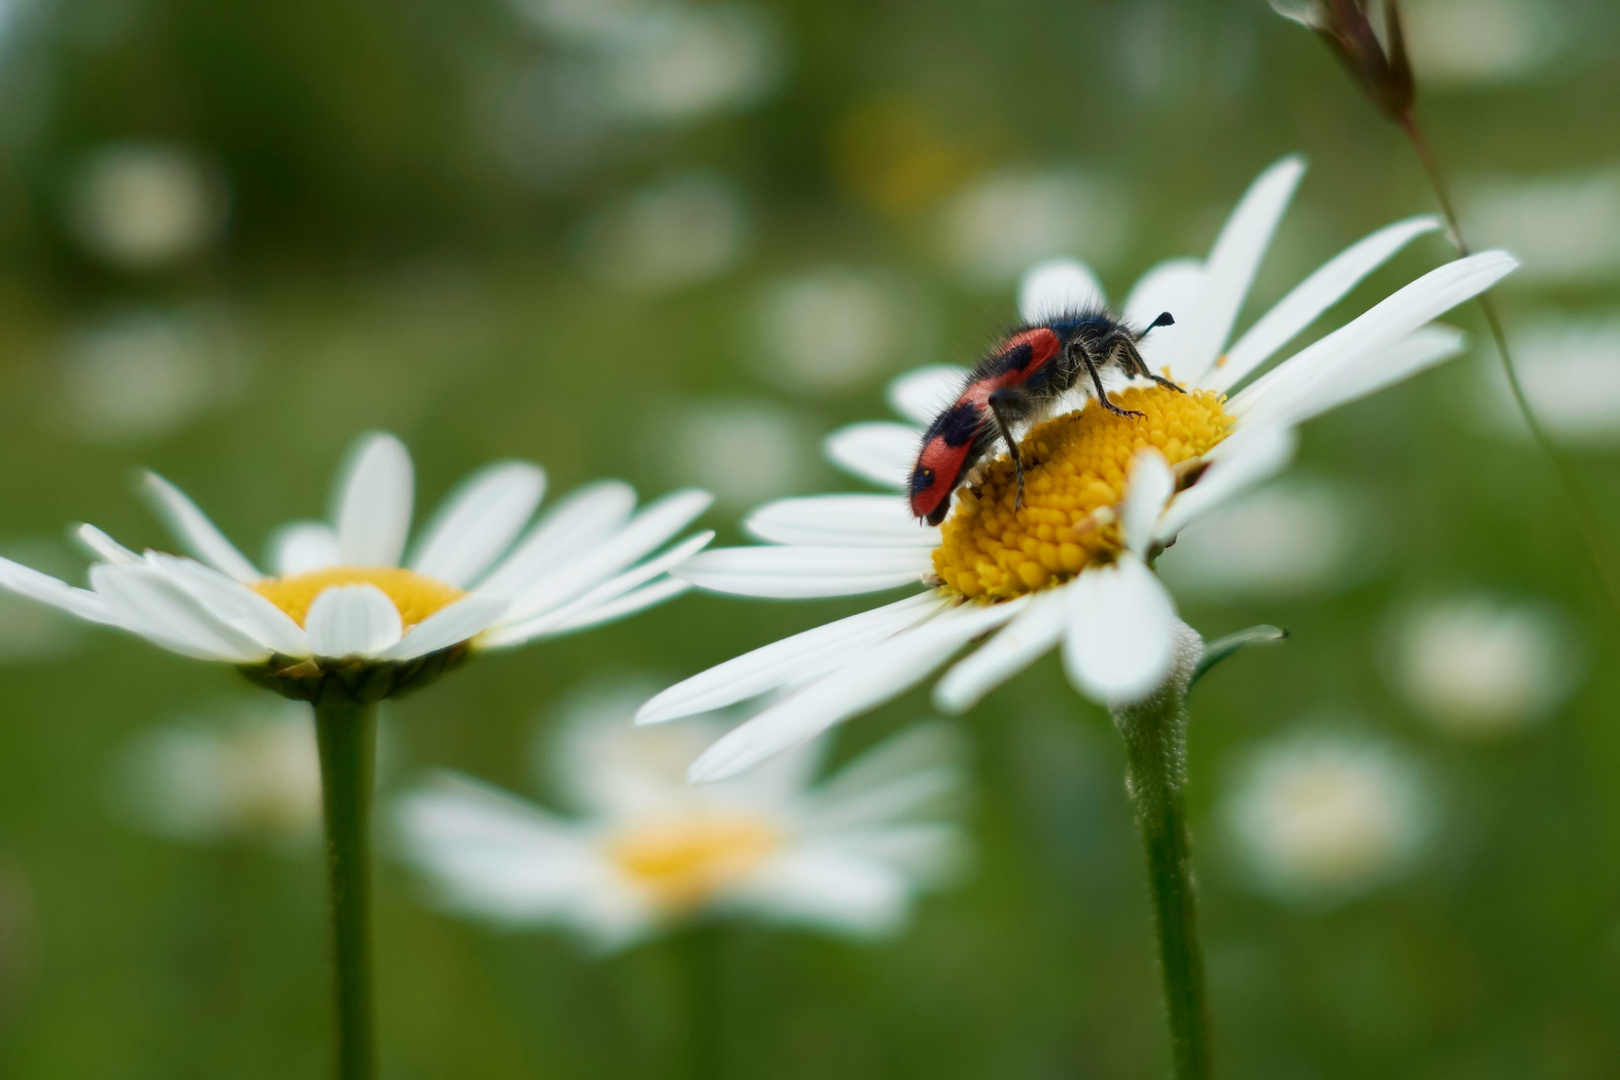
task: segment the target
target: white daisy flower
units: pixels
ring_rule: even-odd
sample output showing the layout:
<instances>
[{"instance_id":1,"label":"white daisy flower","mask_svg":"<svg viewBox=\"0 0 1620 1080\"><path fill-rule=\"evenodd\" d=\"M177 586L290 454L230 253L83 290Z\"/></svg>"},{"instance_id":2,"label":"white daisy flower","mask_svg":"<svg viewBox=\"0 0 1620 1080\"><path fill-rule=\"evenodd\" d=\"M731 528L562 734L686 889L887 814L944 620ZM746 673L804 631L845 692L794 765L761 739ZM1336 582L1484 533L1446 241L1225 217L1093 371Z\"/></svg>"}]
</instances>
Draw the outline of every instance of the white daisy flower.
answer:
<instances>
[{"instance_id":1,"label":"white daisy flower","mask_svg":"<svg viewBox=\"0 0 1620 1080\"><path fill-rule=\"evenodd\" d=\"M10 560L0 559L0 587L96 623L122 628L182 655L239 665L250 678L292 697L318 702L329 691L365 703L419 686L478 649L506 647L603 623L659 603L688 587L666 571L704 546L713 535L705 532L663 547L710 504L709 494L694 490L675 492L634 513L635 493L620 481L602 481L578 490L529 526L542 497L546 476L536 465L515 461L492 464L470 477L446 499L407 554L413 499L413 468L405 447L390 434L370 434L358 440L337 486L331 522L293 522L273 534L267 574L243 555L189 498L167 480L148 472L141 488L191 557L129 550L92 525L81 526L77 536L100 560L90 568L90 589L79 588Z\"/></svg>"},{"instance_id":2,"label":"white daisy flower","mask_svg":"<svg viewBox=\"0 0 1620 1080\"><path fill-rule=\"evenodd\" d=\"M1116 394L1118 404L1146 414L1138 419L1107 414L1094 402L1035 427L1021 443L1028 492L1017 510L1012 465L1005 457L981 469L940 529L919 527L901 494L820 496L768 503L747 518L746 528L768 545L704 552L674 572L704 589L752 596L798 598L852 595L921 584L921 593L757 649L665 690L642 707L640 723L670 720L779 690L793 690L714 746L692 769L697 782L726 777L908 689L973 640L1001 630L946 674L934 693L939 708L958 713L1047 651L1061 645L1068 674L1080 691L1112 705L1139 701L1162 682L1172 663L1178 622L1173 601L1148 565L1189 522L1287 464L1299 422L1374 392L1458 353L1462 335L1429 321L1493 284L1516 267L1514 258L1496 250L1457 260L1423 276L1232 395L1226 396L1409 240L1439 227L1432 217L1400 221L1353 245L1307 278L1232 343L1229 338L1258 266L1305 167L1291 156L1261 174L1231 215L1206 260L1174 259L1151 269L1128 295L1122 314L1135 327L1168 310L1178 322L1143 339L1147 362L1187 388L1187 392L1133 385ZM903 375L890 386L890 401L910 423L861 423L832 434L825 448L833 462L864 479L903 492L927 423L961 392L963 369L936 365ZM1085 265L1063 260L1037 265L1023 279L1019 309L1028 322L1103 303L1102 290Z\"/></svg>"},{"instance_id":3,"label":"white daisy flower","mask_svg":"<svg viewBox=\"0 0 1620 1080\"><path fill-rule=\"evenodd\" d=\"M430 878L445 908L503 926L559 925L577 933L602 950L622 947L707 916L750 918L858 937L885 936L902 928L917 893L943 883L960 860L963 842L957 827L940 816L964 784L957 738L940 722L917 724L815 784L824 739L778 757L769 766L724 783L693 788L682 775L697 753L730 725L715 718L659 730L636 729L627 722L644 695L619 690L595 697L557 730L542 756L555 773L573 814L565 816L473 779L445 773L399 800L396 813L405 855Z\"/></svg>"}]
</instances>

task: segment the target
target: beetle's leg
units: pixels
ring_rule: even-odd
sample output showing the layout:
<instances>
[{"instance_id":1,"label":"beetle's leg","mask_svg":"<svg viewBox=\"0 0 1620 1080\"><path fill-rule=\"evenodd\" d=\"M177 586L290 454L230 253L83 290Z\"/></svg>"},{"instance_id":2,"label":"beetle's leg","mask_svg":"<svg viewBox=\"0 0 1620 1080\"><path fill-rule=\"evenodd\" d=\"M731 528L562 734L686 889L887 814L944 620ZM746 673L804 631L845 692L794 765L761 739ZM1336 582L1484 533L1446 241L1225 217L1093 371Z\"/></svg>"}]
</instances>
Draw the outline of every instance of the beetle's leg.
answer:
<instances>
[{"instance_id":1,"label":"beetle's leg","mask_svg":"<svg viewBox=\"0 0 1620 1080\"><path fill-rule=\"evenodd\" d=\"M1078 354L1085 369L1090 375L1098 402L1107 411L1118 416L1140 418L1146 414L1136 411L1123 409L1111 401L1103 387L1097 363L1082 343L1076 340L1071 346Z\"/></svg>"},{"instance_id":2,"label":"beetle's leg","mask_svg":"<svg viewBox=\"0 0 1620 1080\"><path fill-rule=\"evenodd\" d=\"M994 418L1000 436L1005 443L1014 466L1017 483L1017 492L1014 509L1021 507L1025 491L1024 475L1020 452L1012 431L1012 421L1028 410L1028 400L1022 392L1011 388L1002 388L991 393L987 399L987 405Z\"/></svg>"}]
</instances>

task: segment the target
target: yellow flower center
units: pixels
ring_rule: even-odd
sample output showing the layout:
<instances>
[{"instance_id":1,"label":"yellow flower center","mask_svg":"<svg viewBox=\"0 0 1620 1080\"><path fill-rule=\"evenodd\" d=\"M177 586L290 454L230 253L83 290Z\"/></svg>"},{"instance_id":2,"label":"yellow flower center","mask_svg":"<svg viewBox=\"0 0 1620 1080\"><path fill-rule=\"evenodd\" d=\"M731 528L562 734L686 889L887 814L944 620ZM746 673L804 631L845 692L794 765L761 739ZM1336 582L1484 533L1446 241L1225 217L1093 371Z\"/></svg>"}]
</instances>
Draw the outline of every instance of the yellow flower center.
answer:
<instances>
[{"instance_id":1,"label":"yellow flower center","mask_svg":"<svg viewBox=\"0 0 1620 1080\"><path fill-rule=\"evenodd\" d=\"M765 822L738 817L704 817L678 821L656 821L621 833L609 842L609 855L621 871L664 908L690 908L707 900L719 889L741 877L781 844L781 836Z\"/></svg>"},{"instance_id":2,"label":"yellow flower center","mask_svg":"<svg viewBox=\"0 0 1620 1080\"><path fill-rule=\"evenodd\" d=\"M311 605L320 593L333 586L364 584L373 585L385 593L394 604L407 630L465 595L463 591L436 579L403 568L357 567L332 567L286 578L262 580L251 586L286 613L300 626L304 626Z\"/></svg>"},{"instance_id":3,"label":"yellow flower center","mask_svg":"<svg viewBox=\"0 0 1620 1080\"><path fill-rule=\"evenodd\" d=\"M1112 396L1120 407L1146 414L1140 417L1121 417L1107 412L1093 399L1082 409L1035 426L1019 445L1025 473L1025 500L1016 510L1017 482L1011 459L1003 456L988 464L978 482L957 492L957 505L943 526L941 543L932 555L935 574L946 591L981 602L1002 601L1070 580L1091 560L1120 550L1119 530L1112 509L1124 499L1132 460L1142 448L1156 447L1172 466L1199 458L1225 437L1233 420L1222 409L1224 398L1214 391L1194 390L1184 393L1154 386L1129 388Z\"/></svg>"}]
</instances>

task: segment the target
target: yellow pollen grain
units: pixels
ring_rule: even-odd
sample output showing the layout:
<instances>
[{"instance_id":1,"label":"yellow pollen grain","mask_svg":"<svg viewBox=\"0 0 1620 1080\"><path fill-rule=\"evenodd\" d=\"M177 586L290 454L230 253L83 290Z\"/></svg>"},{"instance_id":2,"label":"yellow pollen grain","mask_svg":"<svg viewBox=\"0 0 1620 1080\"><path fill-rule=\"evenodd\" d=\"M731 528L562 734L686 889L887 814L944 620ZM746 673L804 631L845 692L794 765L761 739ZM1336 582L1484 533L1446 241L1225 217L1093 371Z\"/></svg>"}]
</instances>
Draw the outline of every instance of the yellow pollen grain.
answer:
<instances>
[{"instance_id":1,"label":"yellow pollen grain","mask_svg":"<svg viewBox=\"0 0 1620 1080\"><path fill-rule=\"evenodd\" d=\"M621 871L660 905L670 908L688 908L706 901L719 889L739 878L781 845L781 836L764 821L733 817L705 817L680 821L660 821L624 831L609 841L608 854Z\"/></svg>"},{"instance_id":2,"label":"yellow pollen grain","mask_svg":"<svg viewBox=\"0 0 1620 1080\"><path fill-rule=\"evenodd\" d=\"M1092 399L1084 408L1038 425L1019 443L1026 478L1023 504L1015 510L1017 483L1011 459L1003 456L990 463L977 483L956 492L957 504L943 526L941 543L933 554L933 570L947 592L982 602L1002 601L1070 580L1095 557L1119 551L1119 530L1109 510L1124 500L1129 470L1136 453L1149 446L1158 449L1172 466L1202 456L1226 436L1232 421L1222 408L1224 397L1214 391L1194 390L1184 393L1156 386L1130 388L1111 396L1120 407L1145 414L1139 418L1111 415Z\"/></svg>"},{"instance_id":3,"label":"yellow pollen grain","mask_svg":"<svg viewBox=\"0 0 1620 1080\"><path fill-rule=\"evenodd\" d=\"M320 593L333 586L367 584L377 587L394 603L407 630L465 595L462 590L436 579L403 568L349 567L333 567L284 578L263 580L251 586L286 613L300 626L304 626L311 605Z\"/></svg>"}]
</instances>

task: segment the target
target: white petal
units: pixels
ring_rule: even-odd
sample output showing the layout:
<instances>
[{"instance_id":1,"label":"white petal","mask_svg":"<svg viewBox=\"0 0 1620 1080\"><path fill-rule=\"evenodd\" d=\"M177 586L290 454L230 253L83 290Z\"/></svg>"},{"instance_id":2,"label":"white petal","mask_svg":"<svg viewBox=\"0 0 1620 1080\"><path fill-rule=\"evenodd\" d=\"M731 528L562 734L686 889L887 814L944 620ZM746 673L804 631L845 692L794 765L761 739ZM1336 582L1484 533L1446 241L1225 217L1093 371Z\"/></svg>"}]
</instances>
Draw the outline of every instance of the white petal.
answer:
<instances>
[{"instance_id":1,"label":"white petal","mask_svg":"<svg viewBox=\"0 0 1620 1080\"><path fill-rule=\"evenodd\" d=\"M154 473L146 472L143 478L141 493L190 554L239 581L252 582L264 577L189 498L171 483Z\"/></svg>"},{"instance_id":2,"label":"white petal","mask_svg":"<svg viewBox=\"0 0 1620 1080\"><path fill-rule=\"evenodd\" d=\"M1432 217L1417 217L1398 222L1364 238L1319 268L1257 321L1202 379L1202 386L1226 392L1236 385L1346 295L1359 282L1416 237L1440 228L1440 220Z\"/></svg>"},{"instance_id":3,"label":"white petal","mask_svg":"<svg viewBox=\"0 0 1620 1080\"><path fill-rule=\"evenodd\" d=\"M398 610L385 593L373 585L345 585L330 587L319 594L311 605L306 618L306 631L312 652L319 657L337 658L355 656L370 656L388 648L401 640L403 628Z\"/></svg>"},{"instance_id":4,"label":"white petal","mask_svg":"<svg viewBox=\"0 0 1620 1080\"><path fill-rule=\"evenodd\" d=\"M691 589L691 584L674 578L665 577L613 600L587 608L545 632L540 636L552 637L585 629L620 619L665 602Z\"/></svg>"},{"instance_id":5,"label":"white petal","mask_svg":"<svg viewBox=\"0 0 1620 1080\"><path fill-rule=\"evenodd\" d=\"M932 566L930 550L919 548L816 547L795 545L728 548L702 552L674 571L673 575L710 591L769 598L803 598L857 595L920 583Z\"/></svg>"},{"instance_id":6,"label":"white petal","mask_svg":"<svg viewBox=\"0 0 1620 1080\"><path fill-rule=\"evenodd\" d=\"M104 600L91 591L73 587L58 579L7 559L0 558L0 587L31 600L51 606L88 621L110 625L114 620Z\"/></svg>"},{"instance_id":7,"label":"white petal","mask_svg":"<svg viewBox=\"0 0 1620 1080\"><path fill-rule=\"evenodd\" d=\"M967 784L965 736L959 725L936 720L917 723L888 738L843 767L810 792L796 795L802 829L821 834L880 827L917 819L921 815L953 812ZM763 768L744 775L761 775Z\"/></svg>"},{"instance_id":8,"label":"white petal","mask_svg":"<svg viewBox=\"0 0 1620 1080\"><path fill-rule=\"evenodd\" d=\"M1198 306L1185 321L1175 355L1167 359L1177 379L1198 384L1222 350L1245 300L1261 260L1306 168L1302 158L1292 155L1271 166L1255 180L1227 220L1208 257Z\"/></svg>"},{"instance_id":9,"label":"white petal","mask_svg":"<svg viewBox=\"0 0 1620 1080\"><path fill-rule=\"evenodd\" d=\"M1519 266L1515 259L1502 251L1489 251L1450 262L1412 282L1347 325L1321 339L1273 369L1231 399L1226 410L1246 423L1254 419L1277 424L1294 423L1367 392L1367 377L1356 369L1370 358L1377 366L1378 354L1454 306L1481 293Z\"/></svg>"},{"instance_id":10,"label":"white petal","mask_svg":"<svg viewBox=\"0 0 1620 1080\"><path fill-rule=\"evenodd\" d=\"M1140 558L1145 556L1154 539L1154 526L1175 489L1175 481L1168 464L1162 454L1151 446L1137 452L1133 461L1121 517L1122 528L1127 547Z\"/></svg>"},{"instance_id":11,"label":"white petal","mask_svg":"<svg viewBox=\"0 0 1620 1080\"><path fill-rule=\"evenodd\" d=\"M826 495L778 500L757 508L744 522L744 529L756 538L772 543L817 546L938 547L940 530L920 524L902 497L886 495Z\"/></svg>"},{"instance_id":12,"label":"white petal","mask_svg":"<svg viewBox=\"0 0 1620 1080\"><path fill-rule=\"evenodd\" d=\"M1467 345L1466 335L1452 327L1434 324L1419 329L1391 345L1363 355L1354 363L1341 366L1332 379L1324 379L1314 386L1302 384L1293 388L1293 394L1275 394L1245 414L1240 422L1245 426L1257 424L1299 423L1344 404L1375 393L1462 353Z\"/></svg>"},{"instance_id":13,"label":"white petal","mask_svg":"<svg viewBox=\"0 0 1620 1080\"><path fill-rule=\"evenodd\" d=\"M1138 559L1127 556L1106 567L1085 570L1068 589L1069 625L1064 641L1063 658L1072 683L1085 694L1108 705L1133 703L1155 691L1164 681L1174 660L1176 619L1173 601L1155 575Z\"/></svg>"},{"instance_id":14,"label":"white petal","mask_svg":"<svg viewBox=\"0 0 1620 1080\"><path fill-rule=\"evenodd\" d=\"M851 662L771 706L716 742L691 766L688 776L695 783L713 782L744 771L768 757L813 738L829 728L894 697L918 683L966 643L1012 618L1024 607L1025 597L1005 603L987 606L963 605L873 646Z\"/></svg>"},{"instance_id":15,"label":"white petal","mask_svg":"<svg viewBox=\"0 0 1620 1080\"><path fill-rule=\"evenodd\" d=\"M1163 313L1168 312L1178 321L1173 325L1157 327L1140 340L1139 349L1148 365L1155 370L1169 369L1169 377L1184 381L1181 373L1170 366L1169 360L1176 355L1184 321L1192 317L1203 285L1202 261L1190 258L1175 258L1159 263L1144 274L1133 288L1126 302L1124 316L1126 323L1137 331L1146 328Z\"/></svg>"},{"instance_id":16,"label":"white petal","mask_svg":"<svg viewBox=\"0 0 1620 1080\"><path fill-rule=\"evenodd\" d=\"M633 591L663 575L671 568L685 561L713 540L714 532L707 531L693 536L629 570L612 578L563 606L519 622L509 622L493 632L484 640L491 647L517 644L548 633L556 628L571 624L578 618Z\"/></svg>"},{"instance_id":17,"label":"white petal","mask_svg":"<svg viewBox=\"0 0 1620 1080\"><path fill-rule=\"evenodd\" d=\"M276 530L269 542L270 562L279 577L294 576L340 565L338 534L329 525L319 522L292 522Z\"/></svg>"},{"instance_id":18,"label":"white petal","mask_svg":"<svg viewBox=\"0 0 1620 1080\"><path fill-rule=\"evenodd\" d=\"M932 593L922 593L897 602L829 623L755 649L671 686L645 703L635 716L638 724L656 723L710 711L792 684L812 679L894 635L942 611L946 605Z\"/></svg>"},{"instance_id":19,"label":"white petal","mask_svg":"<svg viewBox=\"0 0 1620 1080\"><path fill-rule=\"evenodd\" d=\"M924 426L931 424L938 414L957 399L968 375L967 368L944 364L923 366L904 373L890 382L887 389L887 398L892 408L905 419Z\"/></svg>"},{"instance_id":20,"label":"white petal","mask_svg":"<svg viewBox=\"0 0 1620 1080\"><path fill-rule=\"evenodd\" d=\"M439 610L415 626L398 641L374 653L376 659L386 661L408 661L471 639L496 623L506 611L506 602L474 595L470 595Z\"/></svg>"},{"instance_id":21,"label":"white petal","mask_svg":"<svg viewBox=\"0 0 1620 1080\"><path fill-rule=\"evenodd\" d=\"M1297 445L1297 434L1292 428L1244 428L1218 446L1222 452L1192 486L1175 496L1153 528L1153 539L1161 543L1170 541L1195 518L1282 471L1291 459Z\"/></svg>"},{"instance_id":22,"label":"white petal","mask_svg":"<svg viewBox=\"0 0 1620 1080\"><path fill-rule=\"evenodd\" d=\"M560 553L552 565L513 598L507 621L515 623L554 609L572 601L660 547L707 509L714 497L707 492L689 489L672 493L647 505L622 530L590 547ZM486 585L477 590L482 594L493 595Z\"/></svg>"},{"instance_id":23,"label":"white petal","mask_svg":"<svg viewBox=\"0 0 1620 1080\"><path fill-rule=\"evenodd\" d=\"M336 518L341 563L352 566L398 567L408 537L414 496L414 476L410 456L402 443L392 435L379 433L361 437L354 448L340 484Z\"/></svg>"},{"instance_id":24,"label":"white petal","mask_svg":"<svg viewBox=\"0 0 1620 1080\"><path fill-rule=\"evenodd\" d=\"M308 656L309 648L305 633L294 620L264 596L212 569L194 561L154 552L146 556L150 566L167 575L195 598L210 614L245 634L265 648L289 656Z\"/></svg>"},{"instance_id":25,"label":"white petal","mask_svg":"<svg viewBox=\"0 0 1620 1080\"><path fill-rule=\"evenodd\" d=\"M97 594L105 601L113 622L176 652L196 658L241 663L257 662L267 658L270 650L211 613L177 583L152 567L102 564L91 568L91 582Z\"/></svg>"},{"instance_id":26,"label":"white petal","mask_svg":"<svg viewBox=\"0 0 1620 1080\"><path fill-rule=\"evenodd\" d=\"M913 887L905 874L887 863L842 850L838 844L815 843L792 848L765 862L734 887L732 907L748 910L776 923L810 925L822 930L863 937L882 937L899 931L903 926L912 899Z\"/></svg>"},{"instance_id":27,"label":"white petal","mask_svg":"<svg viewBox=\"0 0 1620 1080\"><path fill-rule=\"evenodd\" d=\"M532 531L504 561L480 583L479 590L490 595L511 595L535 581L567 553L590 547L623 527L635 508L635 490L621 481L609 480L594 483L570 493L541 518Z\"/></svg>"},{"instance_id":28,"label":"white petal","mask_svg":"<svg viewBox=\"0 0 1620 1080\"><path fill-rule=\"evenodd\" d=\"M1056 258L1041 262L1027 269L1021 278L1018 294L1018 308L1023 321L1030 324L1041 323L1060 315L1106 308L1106 295L1094 274L1084 263L1072 258Z\"/></svg>"},{"instance_id":29,"label":"white petal","mask_svg":"<svg viewBox=\"0 0 1620 1080\"><path fill-rule=\"evenodd\" d=\"M992 690L1027 667L1057 644L1068 622L1067 606L1063 589L1052 589L1036 594L1027 608L998 633L947 671L935 688L932 700L939 709L952 715L966 712Z\"/></svg>"},{"instance_id":30,"label":"white petal","mask_svg":"<svg viewBox=\"0 0 1620 1080\"><path fill-rule=\"evenodd\" d=\"M444 502L419 545L411 566L418 572L459 587L466 587L512 545L540 503L545 485L545 473L538 467L524 461L495 463L470 476Z\"/></svg>"},{"instance_id":31,"label":"white petal","mask_svg":"<svg viewBox=\"0 0 1620 1080\"><path fill-rule=\"evenodd\" d=\"M922 429L893 422L879 421L849 425L830 434L823 443L823 453L834 465L848 473L877 485L900 491L906 490L922 444Z\"/></svg>"},{"instance_id":32,"label":"white petal","mask_svg":"<svg viewBox=\"0 0 1620 1080\"><path fill-rule=\"evenodd\" d=\"M75 532L75 538L92 554L106 562L127 565L135 565L142 561L139 555L120 544L101 529L89 524L82 524Z\"/></svg>"}]
</instances>

